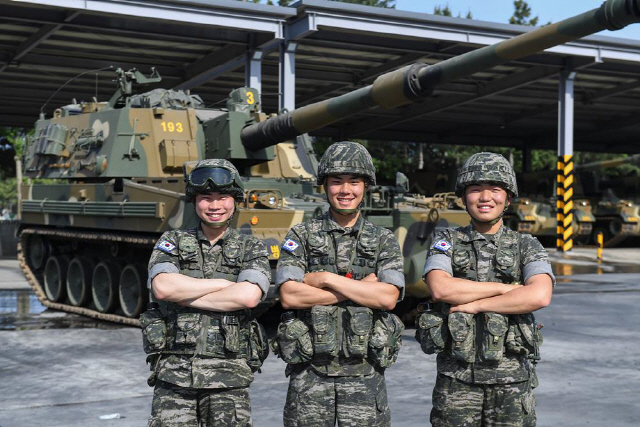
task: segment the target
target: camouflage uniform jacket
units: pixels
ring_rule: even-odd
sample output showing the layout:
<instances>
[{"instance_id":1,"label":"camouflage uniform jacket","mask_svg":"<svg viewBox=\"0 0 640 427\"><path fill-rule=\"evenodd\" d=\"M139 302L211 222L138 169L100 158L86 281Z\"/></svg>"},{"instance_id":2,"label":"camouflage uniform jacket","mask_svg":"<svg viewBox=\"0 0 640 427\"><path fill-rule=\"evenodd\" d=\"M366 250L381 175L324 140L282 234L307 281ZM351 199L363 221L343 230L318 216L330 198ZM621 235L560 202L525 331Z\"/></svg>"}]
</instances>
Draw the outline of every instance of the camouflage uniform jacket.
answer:
<instances>
[{"instance_id":1,"label":"camouflage uniform jacket","mask_svg":"<svg viewBox=\"0 0 640 427\"><path fill-rule=\"evenodd\" d=\"M347 275L354 250L356 251L351 270L353 279L359 280L371 273L375 273L379 281L393 285L400 289L400 301L404 295L403 257L397 239L389 230L375 225L365 220L361 214L354 226L343 228L334 221L329 211L321 217L294 226L286 236L278 263L275 283L277 287L288 280L303 282L305 273L327 271L342 275ZM365 359L356 361L339 356L328 362L319 363L312 360L312 367L320 374L332 376L370 375L373 371L373 366Z\"/></svg>"},{"instance_id":2,"label":"camouflage uniform jacket","mask_svg":"<svg viewBox=\"0 0 640 427\"><path fill-rule=\"evenodd\" d=\"M180 273L191 277L208 279L221 278L237 282L247 281L258 285L263 293L263 299L266 297L270 281L270 270L267 252L263 242L253 236L242 235L232 228L228 228L220 239L212 245L199 227L193 229L168 231L161 236L151 256L149 264L149 287L154 277L161 273ZM253 374L245 359L229 359L184 355L163 355L158 364L158 379L170 383L183 387L196 388L216 388L247 387L253 380ZM177 306L176 310L184 310L183 306ZM244 253L243 260L236 259ZM178 305L173 303L166 303L170 305Z\"/></svg>"},{"instance_id":3,"label":"camouflage uniform jacket","mask_svg":"<svg viewBox=\"0 0 640 427\"><path fill-rule=\"evenodd\" d=\"M430 249L426 260L424 275L435 269L443 270L454 276L480 282L524 283L530 277L537 274L548 274L555 281L548 259L548 254L537 239L527 234L520 234L502 226L496 234L487 236L476 231L471 224L465 227L446 229L436 232L433 245ZM474 363L467 363L459 361L453 357L450 351L442 351L437 358L437 368L439 373L468 383L485 384L506 384L529 380L533 368L525 356L506 353L498 364L485 364L478 360ZM465 251L455 250L456 241L461 246L472 247L471 254ZM519 247L519 254L515 252Z\"/></svg>"}]
</instances>

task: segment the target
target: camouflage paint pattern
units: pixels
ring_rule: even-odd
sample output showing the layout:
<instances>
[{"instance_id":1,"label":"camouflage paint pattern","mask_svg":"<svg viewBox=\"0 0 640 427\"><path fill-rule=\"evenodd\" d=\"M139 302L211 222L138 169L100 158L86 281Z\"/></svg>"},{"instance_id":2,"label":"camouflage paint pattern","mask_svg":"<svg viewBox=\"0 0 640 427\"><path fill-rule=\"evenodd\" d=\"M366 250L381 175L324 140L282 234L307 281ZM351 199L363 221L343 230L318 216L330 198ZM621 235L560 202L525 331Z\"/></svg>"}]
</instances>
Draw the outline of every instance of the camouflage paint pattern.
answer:
<instances>
[{"instance_id":1,"label":"camouflage paint pattern","mask_svg":"<svg viewBox=\"0 0 640 427\"><path fill-rule=\"evenodd\" d=\"M147 80L140 72L120 72L118 79L119 89L109 102L72 104L58 109L52 118L38 120L34 137L27 144L23 161L25 178L56 178L55 184L22 184L20 206L23 230L29 227L55 231L60 237L49 235L40 239L25 238L22 265L34 288L42 288L41 269L34 268L30 260L33 252L51 256L50 247L73 258L87 255L97 260L114 257L122 265L135 266L142 272L153 248L148 242L156 239L164 231L197 226L199 222L192 204L185 201L183 165L195 166L200 159L211 158L219 147L205 141L229 131L228 127L237 128L235 137L224 143L240 145L225 151L232 156L223 161L254 175L243 180L248 199L239 204L231 225L242 233L257 236L267 245L270 259L275 263L279 256L279 245L288 230L317 208L304 203L286 203L285 196L315 193L315 161L308 137L300 137L295 145L289 141L275 148L284 155L275 159L273 148L248 151L239 140L239 130L248 122L266 120L266 115L258 112L259 99L256 90L245 88L232 91L226 110L205 109L199 97L179 91L158 89L139 95L122 92L122 87ZM105 315L85 306L68 309L108 320L130 322L116 314ZM134 287L129 293L146 300L146 290L140 285L147 280L143 274L138 283L128 283L121 286ZM137 239L145 244L134 248L124 243ZM71 304L63 298L55 308ZM119 270L114 279L117 292ZM271 291L268 304L272 304L274 295Z\"/></svg>"},{"instance_id":2,"label":"camouflage paint pattern","mask_svg":"<svg viewBox=\"0 0 640 427\"><path fill-rule=\"evenodd\" d=\"M226 158L238 167L247 181L246 189L256 191L263 201L279 198L284 203L272 205L250 200L247 207L269 210L275 215L238 215L233 225L244 233L259 234L271 249L271 260L278 258L277 244L289 227L316 214L316 207L307 203L320 193L313 185L317 164L308 136L302 135L372 107L395 108L429 95L437 84L468 75L604 29L616 30L637 21L638 0L608 0L599 8L555 24L539 28L493 46L488 46L430 66L416 64L379 76L373 85L269 119L260 110L259 92L250 88L240 88L231 93L225 109L206 109L198 96L178 91L159 89L133 96L132 85L160 82L160 76L155 71L148 77L135 70L117 70L118 89L108 102L75 103L57 109L51 119L38 119L35 134L24 149L24 178L52 178L69 180L67 185L34 184L21 187L24 197L19 202L24 229L33 235L35 228L64 236L62 240L33 243L26 236L18 259L37 295L42 295L41 271L30 263L33 253L48 254L50 248L72 242L68 255L79 256L80 247L97 254L110 253L121 262L129 260L118 254L118 242L141 240L132 232L144 233L143 240L167 230L196 225L193 210L182 198L181 171L184 164L207 158ZM412 208L408 212L397 214L405 205L391 197L385 208L372 207L367 215L375 223L411 237L403 245L404 254L411 259L404 265L410 283L415 283L417 295L424 296L415 260L429 247L429 236L420 230L420 238L413 240L414 221L419 220L418 229L424 230L433 214ZM105 316L85 307L83 314L115 321L127 321L117 315ZM71 307L65 299L55 308ZM81 233L81 229L93 233L89 240ZM143 258L150 253L148 248L138 253ZM109 246L96 241L112 241Z\"/></svg>"}]
</instances>

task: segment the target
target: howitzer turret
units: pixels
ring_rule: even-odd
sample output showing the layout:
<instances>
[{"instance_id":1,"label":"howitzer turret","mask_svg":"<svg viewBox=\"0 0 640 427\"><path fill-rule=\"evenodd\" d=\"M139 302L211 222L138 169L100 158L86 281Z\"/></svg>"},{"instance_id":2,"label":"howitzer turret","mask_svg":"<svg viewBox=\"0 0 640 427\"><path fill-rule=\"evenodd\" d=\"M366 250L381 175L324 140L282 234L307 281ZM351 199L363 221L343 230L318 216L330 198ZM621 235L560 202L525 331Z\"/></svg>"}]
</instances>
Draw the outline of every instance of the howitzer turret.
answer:
<instances>
[{"instance_id":1,"label":"howitzer turret","mask_svg":"<svg viewBox=\"0 0 640 427\"><path fill-rule=\"evenodd\" d=\"M166 230L197 225L193 206L184 202L183 174L188 165L202 158L227 158L242 172L248 197L235 216L233 225L242 232L258 235L267 245L273 267L279 255L279 243L291 226L326 208L314 178L317 164L307 133L364 110L380 107L391 109L427 97L437 85L606 29L615 30L640 20L640 0L609 0L598 9L431 66L415 64L378 77L373 85L269 119L258 107L260 100L257 90L244 87L231 92L226 108L208 109L197 95L160 88L134 96L135 84L158 83L161 77L154 71L148 77L134 70L118 72L118 89L108 102L77 102L58 109L49 120L42 114L23 156L25 178L55 178L56 183L30 183L22 186L19 258L24 272L41 301L48 307L136 325L137 316L146 301L146 264L156 239ZM363 212L374 223L392 229L400 241L404 255L408 295L426 296L426 288L420 277L434 227L443 222L434 209L403 201L402 191L395 187L372 187Z\"/></svg>"}]
</instances>

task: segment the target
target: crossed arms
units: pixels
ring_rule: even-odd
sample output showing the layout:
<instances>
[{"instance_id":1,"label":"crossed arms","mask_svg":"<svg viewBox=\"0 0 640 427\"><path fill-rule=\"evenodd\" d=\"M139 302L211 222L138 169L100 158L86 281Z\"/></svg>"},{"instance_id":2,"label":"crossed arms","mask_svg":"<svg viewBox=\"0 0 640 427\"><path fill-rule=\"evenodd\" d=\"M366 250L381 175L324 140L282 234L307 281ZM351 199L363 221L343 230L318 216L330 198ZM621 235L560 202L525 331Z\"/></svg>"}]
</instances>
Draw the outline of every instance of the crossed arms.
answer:
<instances>
[{"instance_id":1,"label":"crossed arms","mask_svg":"<svg viewBox=\"0 0 640 427\"><path fill-rule=\"evenodd\" d=\"M175 302L180 305L211 311L232 311L256 307L262 298L262 291L259 286L250 282L233 282L223 279L204 279L194 278L178 273L160 273L153 278L151 284L154 295L159 300Z\"/></svg>"},{"instance_id":2,"label":"crossed arms","mask_svg":"<svg viewBox=\"0 0 640 427\"><path fill-rule=\"evenodd\" d=\"M399 288L389 283L379 282L376 275L372 273L361 280L356 280L328 272L306 273L302 282L290 280L285 282L280 286L281 305L286 309L301 309L310 308L316 305L331 305L348 299L368 308L390 310L394 308L400 294Z\"/></svg>"},{"instance_id":3,"label":"crossed arms","mask_svg":"<svg viewBox=\"0 0 640 427\"><path fill-rule=\"evenodd\" d=\"M529 313L548 306L551 300L553 285L551 277L547 274L534 274L526 280L524 285L513 285L494 282L478 282L454 277L446 271L436 269L428 272L424 278L432 298L436 301L441 301L451 304L451 312L457 311L475 314L482 312L495 312L503 314L520 314Z\"/></svg>"}]
</instances>

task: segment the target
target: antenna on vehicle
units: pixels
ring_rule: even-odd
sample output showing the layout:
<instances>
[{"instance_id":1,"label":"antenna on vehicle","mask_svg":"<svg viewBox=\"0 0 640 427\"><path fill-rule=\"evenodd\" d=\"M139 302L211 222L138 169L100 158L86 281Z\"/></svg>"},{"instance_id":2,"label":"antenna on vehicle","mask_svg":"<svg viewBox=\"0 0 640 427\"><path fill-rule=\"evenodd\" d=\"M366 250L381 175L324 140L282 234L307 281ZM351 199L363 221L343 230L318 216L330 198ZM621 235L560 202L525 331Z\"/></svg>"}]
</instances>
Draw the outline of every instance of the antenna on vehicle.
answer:
<instances>
[{"instance_id":1,"label":"antenna on vehicle","mask_svg":"<svg viewBox=\"0 0 640 427\"><path fill-rule=\"evenodd\" d=\"M106 67L98 69L85 71L75 76L68 80L55 91L47 100L42 106L40 112L42 118L44 114L44 109L54 96L68 84L74 80L88 73L97 72L109 69L115 68L111 65ZM96 92L97 90L97 82L96 84ZM96 75L96 82L97 80L97 73ZM97 91L96 96L97 98Z\"/></svg>"}]
</instances>

